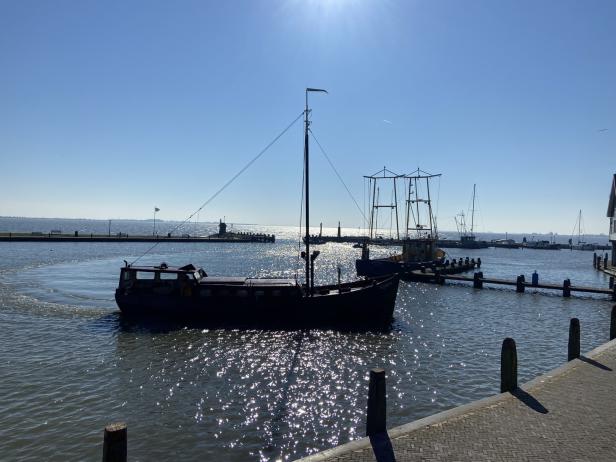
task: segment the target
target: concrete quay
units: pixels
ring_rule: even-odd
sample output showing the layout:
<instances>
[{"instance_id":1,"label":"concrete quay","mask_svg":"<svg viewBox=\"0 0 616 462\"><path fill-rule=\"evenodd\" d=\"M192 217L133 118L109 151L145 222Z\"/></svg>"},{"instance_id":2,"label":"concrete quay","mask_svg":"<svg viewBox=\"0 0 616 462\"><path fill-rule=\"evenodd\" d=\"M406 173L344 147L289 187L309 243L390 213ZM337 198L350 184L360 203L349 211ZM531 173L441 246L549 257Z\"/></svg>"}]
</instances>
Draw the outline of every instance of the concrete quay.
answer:
<instances>
[{"instance_id":1,"label":"concrete quay","mask_svg":"<svg viewBox=\"0 0 616 462\"><path fill-rule=\"evenodd\" d=\"M554 460L597 461L616 461L616 340L613 340L529 382L512 392L502 393L391 429L387 431L396 461L550 461ZM367 437L300 459L303 462L364 462L376 460L370 441Z\"/></svg>"}]
</instances>

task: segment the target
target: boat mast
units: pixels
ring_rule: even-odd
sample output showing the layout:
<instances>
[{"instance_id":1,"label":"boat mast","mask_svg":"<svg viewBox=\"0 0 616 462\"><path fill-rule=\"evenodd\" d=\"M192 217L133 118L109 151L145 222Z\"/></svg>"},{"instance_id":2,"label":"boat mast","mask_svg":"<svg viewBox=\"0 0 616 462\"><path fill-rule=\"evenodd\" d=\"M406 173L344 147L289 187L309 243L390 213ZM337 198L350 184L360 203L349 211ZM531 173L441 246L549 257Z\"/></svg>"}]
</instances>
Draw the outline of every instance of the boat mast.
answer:
<instances>
[{"instance_id":1,"label":"boat mast","mask_svg":"<svg viewBox=\"0 0 616 462\"><path fill-rule=\"evenodd\" d=\"M327 93L327 90L312 88L306 88L305 95L305 128L304 147L305 191L305 266L306 290L312 295L310 288L311 288L310 279L310 269L311 257L309 253L309 241L310 237L309 230L309 133L308 135L310 122L309 120L308 93L311 92L322 92Z\"/></svg>"},{"instance_id":2,"label":"boat mast","mask_svg":"<svg viewBox=\"0 0 616 462\"><path fill-rule=\"evenodd\" d=\"M474 184L473 191L472 209L471 226L470 235L473 236L475 235L473 233L474 229L474 212L475 200L475 196L476 184Z\"/></svg>"}]
</instances>

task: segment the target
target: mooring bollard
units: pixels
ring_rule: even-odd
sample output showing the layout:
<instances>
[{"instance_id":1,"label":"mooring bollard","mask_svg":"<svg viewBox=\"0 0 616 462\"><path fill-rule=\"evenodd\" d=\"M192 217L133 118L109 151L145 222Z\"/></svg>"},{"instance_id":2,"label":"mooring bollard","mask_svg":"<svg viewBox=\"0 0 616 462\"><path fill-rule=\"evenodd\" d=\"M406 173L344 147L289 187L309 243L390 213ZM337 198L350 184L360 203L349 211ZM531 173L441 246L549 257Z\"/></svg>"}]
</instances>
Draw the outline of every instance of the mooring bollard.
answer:
<instances>
[{"instance_id":1,"label":"mooring bollard","mask_svg":"<svg viewBox=\"0 0 616 462\"><path fill-rule=\"evenodd\" d=\"M370 376L368 398L367 413L366 436L372 436L386 431L386 393L385 370L380 368L375 368L370 371Z\"/></svg>"},{"instance_id":2,"label":"mooring bollard","mask_svg":"<svg viewBox=\"0 0 616 462\"><path fill-rule=\"evenodd\" d=\"M473 287L477 289L482 289L483 285L483 280L482 282L483 274L482 272L475 272L473 276Z\"/></svg>"},{"instance_id":3,"label":"mooring bollard","mask_svg":"<svg viewBox=\"0 0 616 462\"><path fill-rule=\"evenodd\" d=\"M482 263L481 259L479 256L477 259L477 268L480 268Z\"/></svg>"},{"instance_id":4,"label":"mooring bollard","mask_svg":"<svg viewBox=\"0 0 616 462\"><path fill-rule=\"evenodd\" d=\"M568 344L568 361L579 358L580 356L580 323L578 318L572 318L570 321L569 337Z\"/></svg>"},{"instance_id":5,"label":"mooring bollard","mask_svg":"<svg viewBox=\"0 0 616 462\"><path fill-rule=\"evenodd\" d=\"M609 288L612 289L614 288L614 276L610 276L609 279Z\"/></svg>"},{"instance_id":6,"label":"mooring bollard","mask_svg":"<svg viewBox=\"0 0 616 462\"><path fill-rule=\"evenodd\" d=\"M539 276L536 270L535 270L532 275L532 286L538 286L539 280Z\"/></svg>"},{"instance_id":7,"label":"mooring bollard","mask_svg":"<svg viewBox=\"0 0 616 462\"><path fill-rule=\"evenodd\" d=\"M612 340L616 338L616 305L614 305L611 312L610 331L610 340Z\"/></svg>"},{"instance_id":8,"label":"mooring bollard","mask_svg":"<svg viewBox=\"0 0 616 462\"><path fill-rule=\"evenodd\" d=\"M606 268L607 268L608 264L608 254L606 253L603 260L603 267Z\"/></svg>"},{"instance_id":9,"label":"mooring bollard","mask_svg":"<svg viewBox=\"0 0 616 462\"><path fill-rule=\"evenodd\" d=\"M525 284L524 286L525 279L524 275L521 275L517 277L516 282L516 292L520 293L524 293L525 289Z\"/></svg>"},{"instance_id":10,"label":"mooring bollard","mask_svg":"<svg viewBox=\"0 0 616 462\"><path fill-rule=\"evenodd\" d=\"M571 289L570 288L571 284L569 279L565 279L563 282L563 297L570 297L571 293Z\"/></svg>"},{"instance_id":11,"label":"mooring bollard","mask_svg":"<svg viewBox=\"0 0 616 462\"><path fill-rule=\"evenodd\" d=\"M597 264L597 255L596 251L593 255L593 267L596 268Z\"/></svg>"},{"instance_id":12,"label":"mooring bollard","mask_svg":"<svg viewBox=\"0 0 616 462\"><path fill-rule=\"evenodd\" d=\"M127 427L125 423L115 423L106 426L104 431L103 454L103 462L127 462Z\"/></svg>"},{"instance_id":13,"label":"mooring bollard","mask_svg":"<svg viewBox=\"0 0 616 462\"><path fill-rule=\"evenodd\" d=\"M518 387L517 380L517 354L515 341L511 338L506 338L503 342L501 352L501 393L514 391Z\"/></svg>"}]
</instances>

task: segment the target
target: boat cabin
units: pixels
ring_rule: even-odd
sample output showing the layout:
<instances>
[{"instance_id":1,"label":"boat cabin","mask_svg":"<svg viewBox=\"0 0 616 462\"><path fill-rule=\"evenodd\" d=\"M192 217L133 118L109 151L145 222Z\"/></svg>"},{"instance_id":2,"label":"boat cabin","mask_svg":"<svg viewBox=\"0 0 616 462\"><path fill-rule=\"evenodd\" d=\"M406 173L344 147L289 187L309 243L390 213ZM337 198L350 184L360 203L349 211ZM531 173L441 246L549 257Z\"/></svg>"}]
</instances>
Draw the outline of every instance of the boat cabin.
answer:
<instances>
[{"instance_id":1,"label":"boat cabin","mask_svg":"<svg viewBox=\"0 0 616 462\"><path fill-rule=\"evenodd\" d=\"M295 280L285 279L237 277L209 277L203 269L190 264L180 267L171 267L162 262L159 266L144 266L136 267L127 265L121 269L118 290L125 293L149 292L160 295L174 295L191 296L195 295L201 298L220 297L252 297L269 296L273 297L288 296L301 291Z\"/></svg>"}]
</instances>

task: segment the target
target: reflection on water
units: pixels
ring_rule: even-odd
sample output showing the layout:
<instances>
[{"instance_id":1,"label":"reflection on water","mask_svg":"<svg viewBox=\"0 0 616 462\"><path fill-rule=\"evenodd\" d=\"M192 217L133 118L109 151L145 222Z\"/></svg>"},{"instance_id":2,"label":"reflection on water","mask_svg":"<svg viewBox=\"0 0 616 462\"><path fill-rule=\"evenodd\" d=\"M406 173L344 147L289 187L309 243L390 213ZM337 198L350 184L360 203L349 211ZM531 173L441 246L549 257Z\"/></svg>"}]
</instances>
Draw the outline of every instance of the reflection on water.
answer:
<instances>
[{"instance_id":1,"label":"reflection on water","mask_svg":"<svg viewBox=\"0 0 616 462\"><path fill-rule=\"evenodd\" d=\"M102 427L113 420L128 421L130 459L138 460L218 457L226 461L291 459L363 436L369 368L382 367L388 371L388 425L397 425L498 392L500 343L507 335L516 338L522 382L566 361L568 325L570 317L581 318L583 352L607 340L611 303L601 296L565 299L558 294L516 294L511 288L475 290L467 285L435 286L401 282L393 326L388 332L284 331L213 329L202 326L136 324L123 321L112 299L122 259L141 255L144 245L20 244L19 250L2 243L3 259L0 269L2 375L0 390L7 403L0 412L4 454L10 460L28 459L65 460L100 458ZM296 242L284 241L271 245L162 245L142 263L184 264L190 261L205 266L209 274L296 277ZM592 254L583 252L485 249L453 252L453 256L482 257L485 276L513 278L518 274L539 271L542 282L561 283L567 276L575 283L605 287L608 279L591 269ZM349 245L326 244L317 262L319 282L335 281L337 265L342 267L344 280L354 279L354 260L360 252ZM373 254L386 255L394 250L374 248Z\"/></svg>"}]
</instances>

